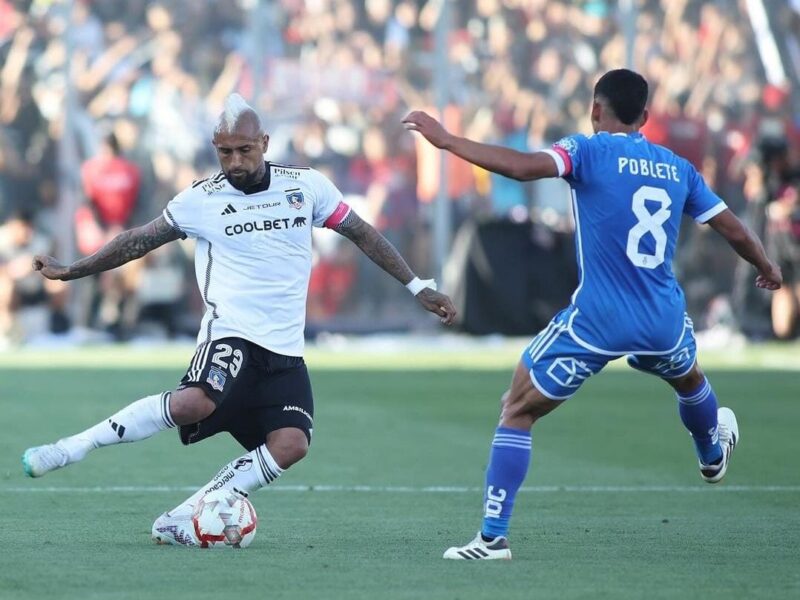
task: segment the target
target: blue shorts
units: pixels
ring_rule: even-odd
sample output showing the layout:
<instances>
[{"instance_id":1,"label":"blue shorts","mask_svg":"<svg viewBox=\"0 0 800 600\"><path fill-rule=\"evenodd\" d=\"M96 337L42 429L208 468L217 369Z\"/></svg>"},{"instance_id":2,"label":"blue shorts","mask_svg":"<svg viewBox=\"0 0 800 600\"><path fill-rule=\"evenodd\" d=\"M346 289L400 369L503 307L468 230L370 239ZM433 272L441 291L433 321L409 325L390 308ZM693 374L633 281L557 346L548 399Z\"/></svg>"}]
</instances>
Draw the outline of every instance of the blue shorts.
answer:
<instances>
[{"instance_id":1,"label":"blue shorts","mask_svg":"<svg viewBox=\"0 0 800 600\"><path fill-rule=\"evenodd\" d=\"M528 368L533 385L545 396L554 400L564 400L572 396L589 377L601 371L607 363L626 355L598 351L579 341L571 330L569 318L572 314L569 308L557 314L523 351L522 359ZM666 353L640 353L627 355L627 363L634 368L667 379L678 378L688 373L696 362L696 344L691 320L686 316L684 331L681 339L675 347Z\"/></svg>"}]
</instances>

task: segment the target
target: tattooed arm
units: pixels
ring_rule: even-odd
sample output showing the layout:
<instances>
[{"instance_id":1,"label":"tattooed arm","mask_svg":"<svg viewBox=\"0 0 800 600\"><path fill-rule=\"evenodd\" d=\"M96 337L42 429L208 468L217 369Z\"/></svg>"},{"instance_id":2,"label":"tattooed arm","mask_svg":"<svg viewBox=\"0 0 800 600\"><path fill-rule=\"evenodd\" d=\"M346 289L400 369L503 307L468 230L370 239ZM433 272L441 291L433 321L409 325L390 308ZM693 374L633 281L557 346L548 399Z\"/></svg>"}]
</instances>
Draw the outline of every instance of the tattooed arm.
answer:
<instances>
[{"instance_id":1,"label":"tattooed arm","mask_svg":"<svg viewBox=\"0 0 800 600\"><path fill-rule=\"evenodd\" d=\"M352 241L376 264L404 285L413 280L415 275L398 251L388 240L351 210L348 215L334 230ZM444 324L451 324L456 314L455 308L450 298L429 288L425 288L415 296L425 309L438 315Z\"/></svg>"},{"instance_id":2,"label":"tattooed arm","mask_svg":"<svg viewBox=\"0 0 800 600\"><path fill-rule=\"evenodd\" d=\"M115 268L143 256L152 250L174 240L181 238L182 234L171 226L162 215L144 226L122 232L92 255L79 260L68 266L61 265L54 257L37 255L33 261L33 269L41 272L43 276L49 279L72 280Z\"/></svg>"}]
</instances>

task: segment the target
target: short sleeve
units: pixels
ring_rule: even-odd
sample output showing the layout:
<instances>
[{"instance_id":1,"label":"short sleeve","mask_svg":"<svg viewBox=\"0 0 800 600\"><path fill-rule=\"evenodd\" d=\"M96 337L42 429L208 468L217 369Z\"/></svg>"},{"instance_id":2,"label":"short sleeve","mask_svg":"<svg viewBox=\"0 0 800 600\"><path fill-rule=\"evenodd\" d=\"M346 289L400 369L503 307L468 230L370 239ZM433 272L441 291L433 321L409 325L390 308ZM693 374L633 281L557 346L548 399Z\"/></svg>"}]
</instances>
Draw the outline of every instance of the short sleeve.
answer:
<instances>
[{"instance_id":1,"label":"short sleeve","mask_svg":"<svg viewBox=\"0 0 800 600\"><path fill-rule=\"evenodd\" d=\"M580 134L577 134L565 137L553 144L551 148L542 151L553 157L558 169L559 177L566 177L570 176L574 179L579 179L581 170L582 159L588 143L588 138Z\"/></svg>"},{"instance_id":2,"label":"short sleeve","mask_svg":"<svg viewBox=\"0 0 800 600\"><path fill-rule=\"evenodd\" d=\"M177 195L168 203L163 212L163 215L169 224L180 233L184 237L196 238L201 236L200 230L203 211L202 207L204 200L201 194L196 193L194 188L188 188Z\"/></svg>"},{"instance_id":3,"label":"short sleeve","mask_svg":"<svg viewBox=\"0 0 800 600\"><path fill-rule=\"evenodd\" d=\"M698 223L705 223L712 218L723 211L727 208L726 203L708 187L704 179L693 166L688 165L687 179L688 187L688 196L684 209L684 213L690 216Z\"/></svg>"},{"instance_id":4,"label":"short sleeve","mask_svg":"<svg viewBox=\"0 0 800 600\"><path fill-rule=\"evenodd\" d=\"M340 208L340 204L343 204L343 195L330 180L321 173L312 169L309 183L314 193L314 198L312 216L312 222L315 227L321 227L325 226L327 220Z\"/></svg>"}]
</instances>

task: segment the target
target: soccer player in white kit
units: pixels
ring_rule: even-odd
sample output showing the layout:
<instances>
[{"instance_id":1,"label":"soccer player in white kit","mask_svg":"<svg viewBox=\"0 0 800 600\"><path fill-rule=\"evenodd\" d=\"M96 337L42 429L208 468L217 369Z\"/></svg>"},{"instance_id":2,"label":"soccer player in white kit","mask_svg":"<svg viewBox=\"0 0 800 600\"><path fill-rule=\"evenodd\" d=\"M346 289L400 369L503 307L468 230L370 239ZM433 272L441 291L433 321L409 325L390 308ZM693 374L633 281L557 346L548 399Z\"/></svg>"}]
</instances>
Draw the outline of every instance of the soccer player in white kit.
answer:
<instances>
[{"instance_id":1,"label":"soccer player in white kit","mask_svg":"<svg viewBox=\"0 0 800 600\"><path fill-rule=\"evenodd\" d=\"M142 398L85 431L50 444L27 449L23 456L24 471L34 478L79 461L95 448L145 439L162 430L178 427L183 444L189 444L226 430L248 451L223 467L214 478L176 508L163 514L153 525L152 536L158 543L195 545L190 518L198 499L213 489L231 489L246 494L267 485L307 454L313 425L313 397L303 355L306 298L312 259L311 226L330 228L352 240L374 263L405 285L425 309L438 315L444 324L451 324L456 313L450 298L436 291L434 281L418 279L396 249L344 202L338 189L322 174L312 169L264 162L269 139L255 111L237 94L230 95L212 137L222 169L217 175L195 183L169 202L162 215L144 226L125 231L94 254L65 267L49 256L36 256L33 267L49 279L72 280L120 266L174 240L189 237L196 240L195 265L197 280L206 308L198 336L196 353L177 389Z\"/></svg>"}]
</instances>

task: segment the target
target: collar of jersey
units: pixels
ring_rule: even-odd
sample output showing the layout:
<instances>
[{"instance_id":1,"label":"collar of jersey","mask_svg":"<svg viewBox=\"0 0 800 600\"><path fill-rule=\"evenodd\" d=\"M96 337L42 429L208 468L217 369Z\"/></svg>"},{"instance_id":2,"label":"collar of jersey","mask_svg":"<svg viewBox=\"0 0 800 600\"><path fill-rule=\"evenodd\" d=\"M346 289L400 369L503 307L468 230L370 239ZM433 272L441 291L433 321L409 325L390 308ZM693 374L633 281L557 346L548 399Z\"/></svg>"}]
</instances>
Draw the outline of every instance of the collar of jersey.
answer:
<instances>
[{"instance_id":1,"label":"collar of jersey","mask_svg":"<svg viewBox=\"0 0 800 600\"><path fill-rule=\"evenodd\" d=\"M245 195L250 195L268 190L270 186L271 180L271 170L269 162L265 162L266 167L265 174L261 181L251 186L244 190L239 190Z\"/></svg>"}]
</instances>

